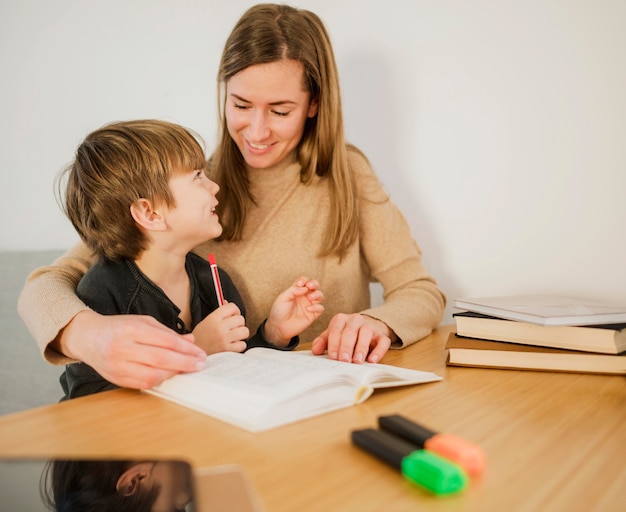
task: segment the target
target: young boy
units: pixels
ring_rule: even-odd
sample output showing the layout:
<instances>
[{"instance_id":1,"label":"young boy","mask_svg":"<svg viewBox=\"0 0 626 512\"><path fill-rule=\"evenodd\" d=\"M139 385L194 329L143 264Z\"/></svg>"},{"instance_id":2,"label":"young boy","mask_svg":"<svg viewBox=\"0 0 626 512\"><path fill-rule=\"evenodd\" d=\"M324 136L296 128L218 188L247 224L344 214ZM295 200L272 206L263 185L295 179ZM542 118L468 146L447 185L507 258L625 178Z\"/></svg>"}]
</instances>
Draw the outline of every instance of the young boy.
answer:
<instances>
[{"instance_id":1,"label":"young boy","mask_svg":"<svg viewBox=\"0 0 626 512\"><path fill-rule=\"evenodd\" d=\"M245 322L245 309L237 289L227 274L219 270L225 304L219 304L209 262L190 250L204 241L218 237L222 231L216 212L218 185L207 178L204 172L205 155L196 138L185 128L165 121L143 120L110 124L88 135L77 151L75 160L58 178L59 191L62 179L66 179L64 210L84 242L98 257L99 261L90 268L78 284L77 295L92 309L103 314L135 314L148 315L180 333L202 332L196 342L207 354L227 350L241 352L256 345L285 350L293 349L298 343L298 335L322 313L322 293L317 282L302 276L276 299L268 317L251 337ZM71 363L67 367L60 380L67 399L118 387L106 380L85 363Z\"/></svg>"}]
</instances>

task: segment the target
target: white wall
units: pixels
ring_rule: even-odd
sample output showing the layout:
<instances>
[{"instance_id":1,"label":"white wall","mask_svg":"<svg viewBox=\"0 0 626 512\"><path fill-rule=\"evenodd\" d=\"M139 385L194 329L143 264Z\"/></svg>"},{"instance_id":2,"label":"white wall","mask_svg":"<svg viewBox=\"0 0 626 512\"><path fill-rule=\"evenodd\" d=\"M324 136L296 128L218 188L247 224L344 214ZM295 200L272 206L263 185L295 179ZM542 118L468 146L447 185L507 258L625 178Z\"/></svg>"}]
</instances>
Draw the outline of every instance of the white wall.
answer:
<instances>
[{"instance_id":1,"label":"white wall","mask_svg":"<svg viewBox=\"0 0 626 512\"><path fill-rule=\"evenodd\" d=\"M331 33L340 67L348 138L366 152L386 187L409 220L429 268L450 297L535 292L560 293L626 303L626 198L626 2L615 0L424 0L381 2L377 0L297 0L292 4L312 9L322 17ZM54 200L53 177L70 159L85 134L108 121L144 117L165 118L195 128L212 148L216 131L216 69L224 40L239 15L255 1L168 0L47 1L23 0L0 6L0 183L0 250L66 249L77 238Z\"/></svg>"}]
</instances>

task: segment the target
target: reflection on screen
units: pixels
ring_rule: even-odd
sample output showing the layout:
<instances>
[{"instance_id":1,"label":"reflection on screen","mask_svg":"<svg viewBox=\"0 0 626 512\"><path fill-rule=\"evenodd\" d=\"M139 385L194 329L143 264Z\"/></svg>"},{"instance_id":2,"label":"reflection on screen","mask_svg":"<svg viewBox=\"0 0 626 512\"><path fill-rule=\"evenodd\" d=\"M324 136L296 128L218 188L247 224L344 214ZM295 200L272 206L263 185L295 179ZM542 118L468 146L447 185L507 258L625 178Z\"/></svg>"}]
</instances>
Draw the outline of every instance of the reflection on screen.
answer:
<instances>
[{"instance_id":1,"label":"reflection on screen","mask_svg":"<svg viewBox=\"0 0 626 512\"><path fill-rule=\"evenodd\" d=\"M192 473L189 464L180 461L158 460L131 461L123 460L51 460L47 461L5 460L0 462L0 498L3 509L29 512L48 511L70 512L77 511L131 511L167 512L194 511Z\"/></svg>"}]
</instances>

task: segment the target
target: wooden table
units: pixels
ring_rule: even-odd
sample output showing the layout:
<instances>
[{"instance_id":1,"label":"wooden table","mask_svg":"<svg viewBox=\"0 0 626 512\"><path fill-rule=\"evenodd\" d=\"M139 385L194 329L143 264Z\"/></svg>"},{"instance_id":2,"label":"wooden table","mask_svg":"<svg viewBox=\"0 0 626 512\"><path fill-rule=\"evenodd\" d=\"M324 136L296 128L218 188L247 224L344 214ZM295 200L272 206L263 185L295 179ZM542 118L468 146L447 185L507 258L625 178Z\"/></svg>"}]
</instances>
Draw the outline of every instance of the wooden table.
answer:
<instances>
[{"instance_id":1,"label":"wooden table","mask_svg":"<svg viewBox=\"0 0 626 512\"><path fill-rule=\"evenodd\" d=\"M402 511L406 510L453 511L614 511L626 509L626 381L625 377L451 367L445 367L445 341L454 326L446 326L410 348L387 353L384 363L436 372L445 378L440 382L376 392L366 403L265 432L252 434L154 396L132 390L117 390L0 417L0 457L170 457L186 459L198 467L240 463L245 468L268 512L291 511ZM456 434L480 444L487 453L488 467L461 495L444 498L432 496L402 478L396 471L351 445L348 435L352 429L375 426L378 415L400 413L432 429Z\"/></svg>"}]
</instances>

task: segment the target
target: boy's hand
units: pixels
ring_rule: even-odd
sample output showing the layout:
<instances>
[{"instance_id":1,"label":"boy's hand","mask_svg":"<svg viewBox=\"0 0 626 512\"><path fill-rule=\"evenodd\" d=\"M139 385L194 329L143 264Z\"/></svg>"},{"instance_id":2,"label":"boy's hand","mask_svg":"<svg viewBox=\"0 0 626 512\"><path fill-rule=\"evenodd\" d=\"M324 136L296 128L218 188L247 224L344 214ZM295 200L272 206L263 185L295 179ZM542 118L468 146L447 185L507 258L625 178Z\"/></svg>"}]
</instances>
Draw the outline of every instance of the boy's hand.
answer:
<instances>
[{"instance_id":1,"label":"boy's hand","mask_svg":"<svg viewBox=\"0 0 626 512\"><path fill-rule=\"evenodd\" d=\"M242 352L246 349L246 341L250 335L249 329L245 324L245 320L236 304L232 303L227 303L215 310L200 322L193 331L196 344L208 354L227 351Z\"/></svg>"},{"instance_id":2,"label":"boy's hand","mask_svg":"<svg viewBox=\"0 0 626 512\"><path fill-rule=\"evenodd\" d=\"M278 346L287 346L293 337L298 335L320 316L324 309L322 304L323 294L319 289L319 283L315 280L310 280L302 275L294 284L278 296L274 302L264 328L266 341Z\"/></svg>"}]
</instances>

